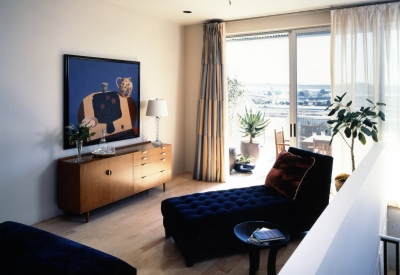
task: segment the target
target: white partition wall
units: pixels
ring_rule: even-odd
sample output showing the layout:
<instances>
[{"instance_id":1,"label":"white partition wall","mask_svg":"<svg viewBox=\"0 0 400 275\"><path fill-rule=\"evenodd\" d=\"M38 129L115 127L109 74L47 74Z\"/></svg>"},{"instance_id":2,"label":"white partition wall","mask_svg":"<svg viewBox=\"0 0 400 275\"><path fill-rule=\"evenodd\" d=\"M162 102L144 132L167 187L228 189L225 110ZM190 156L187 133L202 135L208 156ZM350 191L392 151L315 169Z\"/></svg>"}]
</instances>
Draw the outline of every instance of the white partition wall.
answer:
<instances>
[{"instance_id":1,"label":"white partition wall","mask_svg":"<svg viewBox=\"0 0 400 275\"><path fill-rule=\"evenodd\" d=\"M387 204L385 183L388 176L385 143L381 142L375 144L325 210L282 269L279 275L348 274L380 274L380 264L381 246L379 234L386 234L386 218Z\"/></svg>"}]
</instances>

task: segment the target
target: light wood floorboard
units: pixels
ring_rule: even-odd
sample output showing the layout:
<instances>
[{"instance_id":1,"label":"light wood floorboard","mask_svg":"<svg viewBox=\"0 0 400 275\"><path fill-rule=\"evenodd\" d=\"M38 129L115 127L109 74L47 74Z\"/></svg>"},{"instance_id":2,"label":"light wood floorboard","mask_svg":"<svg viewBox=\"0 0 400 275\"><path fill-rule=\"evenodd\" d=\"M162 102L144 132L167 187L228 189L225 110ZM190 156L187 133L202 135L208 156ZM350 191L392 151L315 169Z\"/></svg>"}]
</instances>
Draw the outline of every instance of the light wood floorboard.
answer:
<instances>
[{"instance_id":1,"label":"light wood floorboard","mask_svg":"<svg viewBox=\"0 0 400 275\"><path fill-rule=\"evenodd\" d=\"M173 177L172 181L167 183L165 193L161 186L153 188L147 192L141 193L92 211L91 210L89 223L85 223L85 215L65 214L36 224L32 226L42 229L102 251L117 257L137 268L139 275L168 274L173 275L177 274L210 275L237 274L248 274L249 270L248 254L244 253L195 263L193 267L187 268L182 256L171 238L165 239L162 217L160 209L161 201L167 198L197 192L201 192L212 189L223 189L258 184L262 184L265 177L265 171L263 175L255 174L246 177L239 175L228 183L212 183L193 180L191 173L184 173ZM302 239L303 235L293 236L287 247L280 250L277 259L277 271L280 270ZM268 250L266 249L261 252L260 268L257 274L266 274Z\"/></svg>"}]
</instances>

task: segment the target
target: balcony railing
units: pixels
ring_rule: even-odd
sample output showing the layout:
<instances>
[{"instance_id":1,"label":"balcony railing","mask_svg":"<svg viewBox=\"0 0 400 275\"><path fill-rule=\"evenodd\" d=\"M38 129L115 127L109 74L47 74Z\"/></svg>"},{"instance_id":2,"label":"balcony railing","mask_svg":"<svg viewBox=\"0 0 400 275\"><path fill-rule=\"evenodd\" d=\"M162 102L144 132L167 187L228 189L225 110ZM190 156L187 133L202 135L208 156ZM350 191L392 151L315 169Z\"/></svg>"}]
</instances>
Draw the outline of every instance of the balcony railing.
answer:
<instances>
[{"instance_id":1,"label":"balcony railing","mask_svg":"<svg viewBox=\"0 0 400 275\"><path fill-rule=\"evenodd\" d=\"M400 275L400 270L399 263L400 259L399 252L399 247L400 239L398 238L393 237L389 236L381 235L380 236L381 241L383 241L384 247L383 253L384 259L383 266L384 264L384 275L387 275L388 273L388 260L387 243L390 243L395 244L396 248L395 247L396 253L396 275Z\"/></svg>"}]
</instances>

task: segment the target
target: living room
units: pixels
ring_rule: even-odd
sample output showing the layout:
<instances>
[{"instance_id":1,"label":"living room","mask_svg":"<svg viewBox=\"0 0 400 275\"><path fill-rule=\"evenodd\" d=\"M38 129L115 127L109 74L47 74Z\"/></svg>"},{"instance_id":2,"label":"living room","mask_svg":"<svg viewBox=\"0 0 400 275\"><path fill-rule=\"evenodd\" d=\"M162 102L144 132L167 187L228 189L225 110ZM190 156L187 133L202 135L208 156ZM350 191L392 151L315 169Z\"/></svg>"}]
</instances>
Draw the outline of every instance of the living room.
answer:
<instances>
[{"instance_id":1,"label":"living room","mask_svg":"<svg viewBox=\"0 0 400 275\"><path fill-rule=\"evenodd\" d=\"M139 138L115 142L115 147L152 140L155 136L154 118L145 116L148 99L163 98L167 100L169 115L162 118L160 126L160 139L173 145L173 176L193 170L196 126L196 112L201 73L202 23L185 26L103 1L93 0L81 1L77 0L61 1L40 0L36 1L22 0L15 1L7 0L0 4L2 48L0 55L2 80L1 123L6 130L2 143L0 197L0 222L11 220L30 225L50 219L63 213L57 206L57 159L75 154L75 149L63 150L63 54L69 54L137 61L141 63L141 82L140 103L141 133ZM227 33L243 33L329 25L331 20L329 10L269 17L246 21L233 21L226 24ZM84 153L92 151L93 147L84 147ZM92 225L88 223L87 230L97 230ZM22 88L22 84L27 84L29 88ZM205 188L209 184L201 183Z\"/></svg>"}]
</instances>

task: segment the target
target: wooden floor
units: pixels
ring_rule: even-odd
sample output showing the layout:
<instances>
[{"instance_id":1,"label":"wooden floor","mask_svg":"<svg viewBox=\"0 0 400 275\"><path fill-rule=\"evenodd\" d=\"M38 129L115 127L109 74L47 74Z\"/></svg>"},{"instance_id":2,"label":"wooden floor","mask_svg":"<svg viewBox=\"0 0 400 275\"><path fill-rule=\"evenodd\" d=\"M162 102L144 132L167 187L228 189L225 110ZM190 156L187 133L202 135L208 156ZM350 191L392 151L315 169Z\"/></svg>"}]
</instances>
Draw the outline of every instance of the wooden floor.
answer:
<instances>
[{"instance_id":1,"label":"wooden floor","mask_svg":"<svg viewBox=\"0 0 400 275\"><path fill-rule=\"evenodd\" d=\"M171 238L165 239L160 209L161 201L167 198L195 192L201 192L211 189L221 189L259 184L263 182L265 175L259 175L255 174L249 177L238 175L224 184L210 183L193 180L191 173L185 173L174 177L172 181L167 183L165 193L161 186L133 196L91 212L89 223L85 223L85 215L66 214L38 223L33 226L59 235L115 256L137 268L139 275L154 274L214 274L218 275L227 274L248 274L249 268L248 254L238 254L227 257L197 262L190 268L186 267L182 256ZM287 247L279 250L277 260L277 271L280 270L304 236L293 236ZM260 268L257 274L266 274L268 250L266 249L261 252Z\"/></svg>"}]
</instances>

